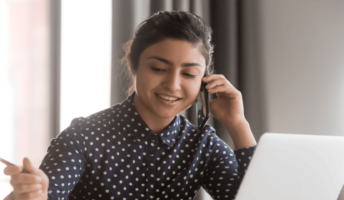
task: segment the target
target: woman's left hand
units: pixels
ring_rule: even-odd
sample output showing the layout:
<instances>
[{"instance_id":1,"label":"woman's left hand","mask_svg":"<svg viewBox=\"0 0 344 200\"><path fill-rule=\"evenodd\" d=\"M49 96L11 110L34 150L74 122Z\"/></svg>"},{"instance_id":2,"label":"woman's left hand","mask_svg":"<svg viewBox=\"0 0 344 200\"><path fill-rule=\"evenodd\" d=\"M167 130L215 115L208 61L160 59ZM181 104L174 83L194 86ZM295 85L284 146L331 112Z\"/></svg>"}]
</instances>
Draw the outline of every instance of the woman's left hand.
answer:
<instances>
[{"instance_id":1,"label":"woman's left hand","mask_svg":"<svg viewBox=\"0 0 344 200\"><path fill-rule=\"evenodd\" d=\"M245 118L244 113L243 102L241 92L236 89L223 75L217 74L213 74L207 76L202 79L203 82L208 83L206 87L209 93L217 95L218 99L213 99L210 103L210 111L214 116L214 117L225 125L231 137L236 148L239 149L247 147L251 147L257 145L249 125Z\"/></svg>"},{"instance_id":2,"label":"woman's left hand","mask_svg":"<svg viewBox=\"0 0 344 200\"><path fill-rule=\"evenodd\" d=\"M232 123L236 123L241 121L245 121L243 103L241 92L234 87L223 75L219 74L213 74L207 76L202 79L203 82L208 83L205 88L212 94L216 94L218 98L210 101L210 111L216 119L225 124Z\"/></svg>"}]
</instances>

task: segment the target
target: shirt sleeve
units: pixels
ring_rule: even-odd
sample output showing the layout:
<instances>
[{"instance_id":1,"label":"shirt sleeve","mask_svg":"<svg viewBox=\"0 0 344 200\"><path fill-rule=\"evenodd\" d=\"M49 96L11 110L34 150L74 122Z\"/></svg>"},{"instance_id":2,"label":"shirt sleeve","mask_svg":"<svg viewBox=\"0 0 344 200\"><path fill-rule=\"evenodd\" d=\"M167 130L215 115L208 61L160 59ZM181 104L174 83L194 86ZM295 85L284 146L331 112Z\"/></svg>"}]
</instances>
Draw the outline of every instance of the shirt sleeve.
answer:
<instances>
[{"instance_id":1,"label":"shirt sleeve","mask_svg":"<svg viewBox=\"0 0 344 200\"><path fill-rule=\"evenodd\" d=\"M62 132L55 138L51 142L46 155L41 163L40 168L45 172L49 179L48 198L49 200L54 199L67 199L70 193L73 189L80 178L85 169L84 165L85 161L85 157L84 152L88 149L84 147L85 142L81 127L82 118L78 118L73 120L70 126Z\"/></svg>"},{"instance_id":2,"label":"shirt sleeve","mask_svg":"<svg viewBox=\"0 0 344 200\"><path fill-rule=\"evenodd\" d=\"M202 185L205 190L210 194L213 199L235 199L238 190L247 168L249 164L253 154L256 146L252 147L244 148L233 151L227 144L220 139L221 138L216 137L214 144L214 148L212 150L212 155L208 164Z\"/></svg>"}]
</instances>

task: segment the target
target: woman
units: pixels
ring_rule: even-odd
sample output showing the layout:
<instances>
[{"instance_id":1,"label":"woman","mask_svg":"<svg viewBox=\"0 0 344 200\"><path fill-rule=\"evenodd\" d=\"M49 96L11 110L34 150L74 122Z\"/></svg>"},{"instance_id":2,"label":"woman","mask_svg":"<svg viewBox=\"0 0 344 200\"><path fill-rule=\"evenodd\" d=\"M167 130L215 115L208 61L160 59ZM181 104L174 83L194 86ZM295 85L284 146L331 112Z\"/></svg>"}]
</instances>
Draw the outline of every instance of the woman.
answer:
<instances>
[{"instance_id":1,"label":"woman","mask_svg":"<svg viewBox=\"0 0 344 200\"><path fill-rule=\"evenodd\" d=\"M21 167L6 167L5 173L12 176L11 182L17 199L158 199L193 199L201 185L215 199L233 199L236 193L255 148L256 142L251 132L249 125L244 116L241 93L233 87L223 75L211 74L211 66L213 47L211 43L211 29L196 15L180 11L158 12L139 25L133 38L125 45L126 55L125 60L133 79L133 84L125 101L85 118L74 119L69 127L51 141L48 151L39 169L33 167L26 157L22 166L32 174L20 174ZM210 110L214 117L225 125L234 142L236 148L234 152L215 134L215 130L207 124L201 131L183 116L178 114L196 102L202 81L207 84L206 88L210 94L216 94L218 98L210 101Z\"/></svg>"}]
</instances>

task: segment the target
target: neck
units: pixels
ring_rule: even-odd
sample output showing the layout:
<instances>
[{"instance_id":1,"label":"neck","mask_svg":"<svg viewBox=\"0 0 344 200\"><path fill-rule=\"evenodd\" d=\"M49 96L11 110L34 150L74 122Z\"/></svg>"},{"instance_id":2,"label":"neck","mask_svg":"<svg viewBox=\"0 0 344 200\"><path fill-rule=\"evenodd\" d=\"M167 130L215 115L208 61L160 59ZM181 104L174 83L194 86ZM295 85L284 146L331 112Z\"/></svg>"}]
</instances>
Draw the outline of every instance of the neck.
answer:
<instances>
[{"instance_id":1,"label":"neck","mask_svg":"<svg viewBox=\"0 0 344 200\"><path fill-rule=\"evenodd\" d=\"M136 109L140 116L150 129L155 133L159 133L163 130L171 123L174 118L175 117L169 118L163 118L157 115L145 107L142 103L138 98L139 98L136 93L134 97L134 104L136 108Z\"/></svg>"}]
</instances>

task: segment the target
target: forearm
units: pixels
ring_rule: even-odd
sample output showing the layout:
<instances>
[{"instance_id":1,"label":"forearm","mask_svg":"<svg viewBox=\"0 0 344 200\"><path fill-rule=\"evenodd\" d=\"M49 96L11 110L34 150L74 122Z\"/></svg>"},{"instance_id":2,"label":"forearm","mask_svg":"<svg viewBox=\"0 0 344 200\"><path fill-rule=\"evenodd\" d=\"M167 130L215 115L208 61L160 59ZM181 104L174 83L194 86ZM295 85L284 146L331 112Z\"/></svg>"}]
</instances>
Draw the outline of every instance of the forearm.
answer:
<instances>
[{"instance_id":1,"label":"forearm","mask_svg":"<svg viewBox=\"0 0 344 200\"><path fill-rule=\"evenodd\" d=\"M241 120L231 121L224 124L232 139L236 149L238 149L256 146L258 144L257 143L253 135L248 122L244 119Z\"/></svg>"}]
</instances>

